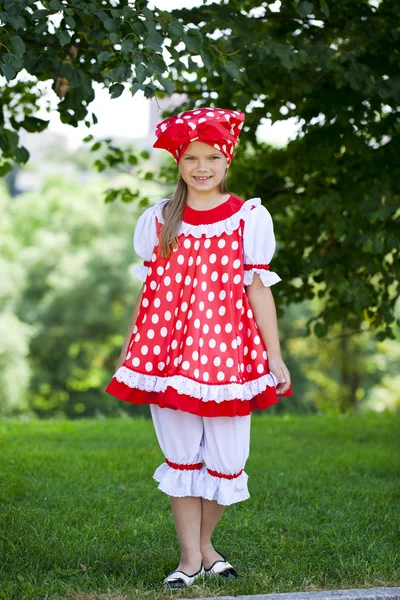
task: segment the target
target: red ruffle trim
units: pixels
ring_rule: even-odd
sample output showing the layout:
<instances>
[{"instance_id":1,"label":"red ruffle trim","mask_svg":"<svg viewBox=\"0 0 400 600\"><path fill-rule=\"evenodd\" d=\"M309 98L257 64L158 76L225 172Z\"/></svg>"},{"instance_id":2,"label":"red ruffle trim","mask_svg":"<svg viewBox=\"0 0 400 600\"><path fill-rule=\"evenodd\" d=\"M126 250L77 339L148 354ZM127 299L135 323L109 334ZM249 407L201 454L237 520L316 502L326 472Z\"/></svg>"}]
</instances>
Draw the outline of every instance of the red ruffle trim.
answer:
<instances>
[{"instance_id":1,"label":"red ruffle trim","mask_svg":"<svg viewBox=\"0 0 400 600\"><path fill-rule=\"evenodd\" d=\"M265 391L249 400L228 400L220 402L211 401L203 402L199 399L185 394L180 394L173 388L168 386L165 392L151 392L130 387L122 382L118 382L114 376L111 381L105 389L106 392L122 401L140 405L147 404L155 404L162 408L168 408L187 412L201 416L207 417L232 416L230 417L248 415L254 410L266 410L269 406L279 403L279 397L274 387L268 386ZM280 397L292 396L292 385L289 390Z\"/></svg>"},{"instance_id":2,"label":"red ruffle trim","mask_svg":"<svg viewBox=\"0 0 400 600\"><path fill-rule=\"evenodd\" d=\"M171 461L167 458L165 456L165 462L172 468L179 470L199 470L202 468L203 464L202 462L193 464L187 464L175 463Z\"/></svg>"},{"instance_id":3,"label":"red ruffle trim","mask_svg":"<svg viewBox=\"0 0 400 600\"><path fill-rule=\"evenodd\" d=\"M261 269L266 270L270 270L270 265L268 264L244 264L244 270Z\"/></svg>"},{"instance_id":4,"label":"red ruffle trim","mask_svg":"<svg viewBox=\"0 0 400 600\"><path fill-rule=\"evenodd\" d=\"M210 470L208 467L207 470L212 476L226 479L231 480L237 478L243 473L243 469L237 473L235 474L230 475L217 472L217 471Z\"/></svg>"}]
</instances>

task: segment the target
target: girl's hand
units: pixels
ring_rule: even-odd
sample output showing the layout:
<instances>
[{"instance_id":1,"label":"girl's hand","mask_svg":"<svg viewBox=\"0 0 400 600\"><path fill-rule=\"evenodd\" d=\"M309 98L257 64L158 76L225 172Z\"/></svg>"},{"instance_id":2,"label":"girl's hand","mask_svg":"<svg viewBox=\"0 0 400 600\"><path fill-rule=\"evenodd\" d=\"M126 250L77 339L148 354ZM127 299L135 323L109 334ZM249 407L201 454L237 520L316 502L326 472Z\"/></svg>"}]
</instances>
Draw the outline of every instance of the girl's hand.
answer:
<instances>
[{"instance_id":1,"label":"girl's hand","mask_svg":"<svg viewBox=\"0 0 400 600\"><path fill-rule=\"evenodd\" d=\"M282 359L281 356L268 356L268 362L270 370L277 378L280 382L276 388L277 395L281 395L285 393L289 390L291 384L290 373Z\"/></svg>"}]
</instances>

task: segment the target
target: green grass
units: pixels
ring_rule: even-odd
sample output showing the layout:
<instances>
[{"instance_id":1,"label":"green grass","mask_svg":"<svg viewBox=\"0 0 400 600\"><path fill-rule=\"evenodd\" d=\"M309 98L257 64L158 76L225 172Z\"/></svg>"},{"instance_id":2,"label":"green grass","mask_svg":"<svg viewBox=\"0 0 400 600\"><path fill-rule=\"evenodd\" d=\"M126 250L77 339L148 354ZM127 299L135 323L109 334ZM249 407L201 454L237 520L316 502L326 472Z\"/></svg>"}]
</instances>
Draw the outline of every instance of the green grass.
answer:
<instances>
[{"instance_id":1,"label":"green grass","mask_svg":"<svg viewBox=\"0 0 400 600\"><path fill-rule=\"evenodd\" d=\"M214 534L215 547L225 553L241 575L234 582L210 581L179 592L162 591L161 581L179 562L179 551L168 497L158 490L152 474L162 460L151 421L140 419L19 422L15 420L0 422L0 599L117 599L215 596L400 585L400 416L376 415L350 416L272 416L265 414L252 419L251 453L245 469L249 476L250 499L227 508Z\"/></svg>"}]
</instances>

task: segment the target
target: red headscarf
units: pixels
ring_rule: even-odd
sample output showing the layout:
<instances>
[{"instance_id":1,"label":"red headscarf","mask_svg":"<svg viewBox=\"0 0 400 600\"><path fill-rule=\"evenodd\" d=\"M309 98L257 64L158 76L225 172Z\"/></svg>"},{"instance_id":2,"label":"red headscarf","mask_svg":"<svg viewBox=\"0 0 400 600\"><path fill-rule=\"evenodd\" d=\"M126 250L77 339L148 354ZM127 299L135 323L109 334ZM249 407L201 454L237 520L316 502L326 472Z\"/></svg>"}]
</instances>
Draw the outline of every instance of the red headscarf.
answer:
<instances>
[{"instance_id":1,"label":"red headscarf","mask_svg":"<svg viewBox=\"0 0 400 600\"><path fill-rule=\"evenodd\" d=\"M157 139L152 147L165 149L173 155L177 163L190 143L197 140L206 143L219 150L226 156L228 164L232 161L235 146L238 142L238 138L243 125L245 114L234 110L215 108L200 108L183 112L168 118L157 125L155 132Z\"/></svg>"}]
</instances>

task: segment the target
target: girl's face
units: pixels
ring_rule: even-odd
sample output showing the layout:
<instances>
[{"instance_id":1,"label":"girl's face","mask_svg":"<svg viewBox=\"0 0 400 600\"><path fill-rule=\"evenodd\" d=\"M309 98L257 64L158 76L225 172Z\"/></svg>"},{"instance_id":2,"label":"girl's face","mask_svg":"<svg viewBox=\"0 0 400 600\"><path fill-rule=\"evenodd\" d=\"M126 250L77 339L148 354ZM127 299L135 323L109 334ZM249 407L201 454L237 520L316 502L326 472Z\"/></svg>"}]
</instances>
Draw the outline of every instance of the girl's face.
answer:
<instances>
[{"instance_id":1,"label":"girl's face","mask_svg":"<svg viewBox=\"0 0 400 600\"><path fill-rule=\"evenodd\" d=\"M211 192L218 187L224 178L228 164L225 155L220 151L214 148L209 144L197 141L190 143L179 161L179 170L182 178L192 190L197 192L202 191Z\"/></svg>"}]
</instances>

